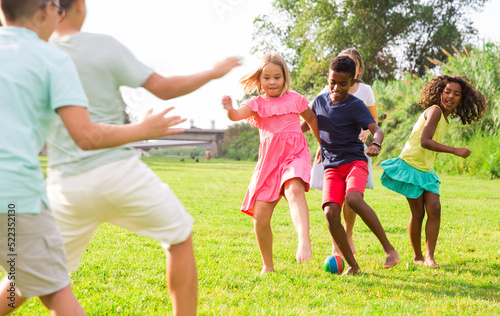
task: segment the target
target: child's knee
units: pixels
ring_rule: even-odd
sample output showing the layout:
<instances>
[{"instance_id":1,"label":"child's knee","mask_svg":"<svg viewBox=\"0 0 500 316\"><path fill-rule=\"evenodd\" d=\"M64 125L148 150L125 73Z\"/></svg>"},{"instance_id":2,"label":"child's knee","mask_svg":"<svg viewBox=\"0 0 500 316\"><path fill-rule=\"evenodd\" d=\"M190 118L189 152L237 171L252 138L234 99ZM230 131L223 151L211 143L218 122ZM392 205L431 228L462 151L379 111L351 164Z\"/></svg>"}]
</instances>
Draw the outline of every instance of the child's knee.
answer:
<instances>
[{"instance_id":1,"label":"child's knee","mask_svg":"<svg viewBox=\"0 0 500 316\"><path fill-rule=\"evenodd\" d=\"M270 225L272 214L272 212L264 212L255 210L253 218L254 220L254 226L259 227Z\"/></svg>"},{"instance_id":2,"label":"child's knee","mask_svg":"<svg viewBox=\"0 0 500 316\"><path fill-rule=\"evenodd\" d=\"M301 178L293 178L295 179L288 180L285 185L285 189L284 192L287 199L292 198L303 196L305 196L305 185Z\"/></svg>"},{"instance_id":3,"label":"child's knee","mask_svg":"<svg viewBox=\"0 0 500 316\"><path fill-rule=\"evenodd\" d=\"M329 203L325 205L324 210L325 217L328 222L340 222L341 220L341 211L340 206L336 203Z\"/></svg>"},{"instance_id":4,"label":"child's knee","mask_svg":"<svg viewBox=\"0 0 500 316\"><path fill-rule=\"evenodd\" d=\"M441 216L441 206L439 202L436 202L429 205L426 205L426 209L427 215L429 218L436 219L440 220Z\"/></svg>"},{"instance_id":5,"label":"child's knee","mask_svg":"<svg viewBox=\"0 0 500 316\"><path fill-rule=\"evenodd\" d=\"M357 212L357 211L360 207L363 202L364 204L363 195L361 192L355 191L348 191L346 195L346 201L353 210L353 211Z\"/></svg>"}]
</instances>

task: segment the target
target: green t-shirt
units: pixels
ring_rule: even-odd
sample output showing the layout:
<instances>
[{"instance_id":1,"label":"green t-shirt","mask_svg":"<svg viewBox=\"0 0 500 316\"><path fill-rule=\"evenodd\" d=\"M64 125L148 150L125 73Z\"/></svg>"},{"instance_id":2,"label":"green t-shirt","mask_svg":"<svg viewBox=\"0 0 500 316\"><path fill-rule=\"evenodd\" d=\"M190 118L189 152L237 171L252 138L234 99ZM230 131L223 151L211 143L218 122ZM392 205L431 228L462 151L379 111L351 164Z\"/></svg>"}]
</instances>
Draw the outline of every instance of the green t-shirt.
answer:
<instances>
[{"instance_id":1,"label":"green t-shirt","mask_svg":"<svg viewBox=\"0 0 500 316\"><path fill-rule=\"evenodd\" d=\"M38 156L46 139L51 124L57 116L55 110L60 107L69 105L86 107L88 102L73 64L67 54L52 47L40 39L33 31L20 27L0 27L0 173L0 214L7 214L11 209L18 213L40 213L42 202L49 206L45 188L45 181Z\"/></svg>"},{"instance_id":2,"label":"green t-shirt","mask_svg":"<svg viewBox=\"0 0 500 316\"><path fill-rule=\"evenodd\" d=\"M49 39L51 44L69 54L75 64L83 86L89 100L89 113L93 122L113 124L124 124L124 103L119 88L123 86L134 88L142 86L147 79L153 74L152 70L136 59L128 49L112 37L104 35L80 32L72 35ZM82 173L108 163L127 158L135 154L133 148L127 145L114 148L89 151L83 151L75 144L59 118L52 126L47 143L49 173L55 172L63 177Z\"/></svg>"}]
</instances>

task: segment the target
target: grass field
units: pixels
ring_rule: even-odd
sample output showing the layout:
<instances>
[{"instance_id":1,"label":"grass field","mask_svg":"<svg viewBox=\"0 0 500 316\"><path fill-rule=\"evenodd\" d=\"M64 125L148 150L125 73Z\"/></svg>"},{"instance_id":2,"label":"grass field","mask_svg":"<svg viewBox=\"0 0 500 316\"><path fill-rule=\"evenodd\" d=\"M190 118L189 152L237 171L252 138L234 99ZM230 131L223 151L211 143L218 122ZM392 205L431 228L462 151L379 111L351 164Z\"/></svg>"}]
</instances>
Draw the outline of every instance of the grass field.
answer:
<instances>
[{"instance_id":1,"label":"grass field","mask_svg":"<svg viewBox=\"0 0 500 316\"><path fill-rule=\"evenodd\" d=\"M376 211L391 241L400 254L401 263L393 269L382 270L384 256L379 242L358 217L355 228L356 257L364 274L357 276L344 276L332 275L323 271L322 264L332 247L320 206L321 196L319 191L312 189L307 195L310 210L311 236L313 244L313 261L299 264L295 262L296 235L285 199L280 202L273 215L274 253L277 273L260 276L261 262L253 230L252 218L239 211L255 163L218 160L196 163L190 159L180 163L178 159L146 158L144 160L175 192L195 219L195 227L193 232L199 277L199 315L492 315L500 315L500 180L481 179L468 176L441 176L442 224L435 258L442 268L437 270L412 265L412 254L407 233L409 209L405 199L381 186L379 181L381 170L375 167L376 190L367 190L366 200ZM85 254L79 271L72 275L73 290L89 315L171 315L171 305L165 281L165 256L157 241L135 235L114 226L104 224ZM48 315L38 299L31 299L15 315Z\"/></svg>"}]
</instances>

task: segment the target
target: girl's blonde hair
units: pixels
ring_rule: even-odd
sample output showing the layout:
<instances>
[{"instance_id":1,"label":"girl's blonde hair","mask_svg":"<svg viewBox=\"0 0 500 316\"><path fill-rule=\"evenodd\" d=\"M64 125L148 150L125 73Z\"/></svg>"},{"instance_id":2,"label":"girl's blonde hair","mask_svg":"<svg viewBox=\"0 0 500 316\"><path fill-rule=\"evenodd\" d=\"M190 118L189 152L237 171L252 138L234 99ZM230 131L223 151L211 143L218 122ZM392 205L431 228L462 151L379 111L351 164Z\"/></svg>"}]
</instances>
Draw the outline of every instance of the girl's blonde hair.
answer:
<instances>
[{"instance_id":1,"label":"girl's blonde hair","mask_svg":"<svg viewBox=\"0 0 500 316\"><path fill-rule=\"evenodd\" d=\"M262 57L259 67L254 71L246 75L240 79L240 84L242 85L243 89L246 94L251 94L255 92L259 94L264 94L260 81L260 77L265 66L271 63L277 65L282 69L284 78L284 84L279 96L281 96L287 92L290 88L291 81L289 71L286 63L284 59L278 54L267 54Z\"/></svg>"},{"instance_id":2,"label":"girl's blonde hair","mask_svg":"<svg viewBox=\"0 0 500 316\"><path fill-rule=\"evenodd\" d=\"M355 79L358 82L363 82L361 78L364 71L364 63L362 58L358 50L354 48L348 48L344 50L338 55L344 55L348 56L354 60L359 68L360 71Z\"/></svg>"}]
</instances>

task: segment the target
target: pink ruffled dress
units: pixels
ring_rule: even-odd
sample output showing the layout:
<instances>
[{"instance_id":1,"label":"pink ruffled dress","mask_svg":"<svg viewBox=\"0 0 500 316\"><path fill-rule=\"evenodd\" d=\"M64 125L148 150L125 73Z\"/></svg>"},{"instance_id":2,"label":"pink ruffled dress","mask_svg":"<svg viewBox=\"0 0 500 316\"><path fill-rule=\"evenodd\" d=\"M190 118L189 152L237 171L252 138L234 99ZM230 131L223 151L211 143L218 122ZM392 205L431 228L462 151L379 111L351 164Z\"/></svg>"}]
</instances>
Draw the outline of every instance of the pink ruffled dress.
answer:
<instances>
[{"instance_id":1,"label":"pink ruffled dress","mask_svg":"<svg viewBox=\"0 0 500 316\"><path fill-rule=\"evenodd\" d=\"M296 92L290 91L278 98L269 98L262 96L255 97L244 103L256 114L246 120L253 126L258 127L260 136L259 157L242 205L241 211L253 217L253 211L256 200L271 202L280 198L283 193L283 186L286 181L295 178L301 178L305 183L307 192L309 188L311 165L311 156L304 136L301 130L299 113L308 109L308 102L306 98Z\"/></svg>"}]
</instances>

